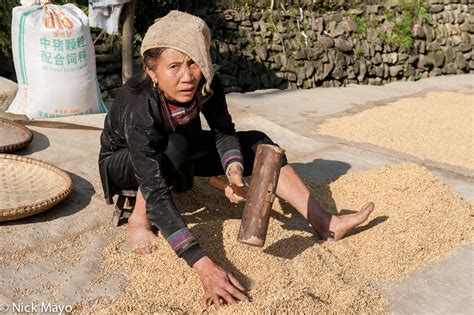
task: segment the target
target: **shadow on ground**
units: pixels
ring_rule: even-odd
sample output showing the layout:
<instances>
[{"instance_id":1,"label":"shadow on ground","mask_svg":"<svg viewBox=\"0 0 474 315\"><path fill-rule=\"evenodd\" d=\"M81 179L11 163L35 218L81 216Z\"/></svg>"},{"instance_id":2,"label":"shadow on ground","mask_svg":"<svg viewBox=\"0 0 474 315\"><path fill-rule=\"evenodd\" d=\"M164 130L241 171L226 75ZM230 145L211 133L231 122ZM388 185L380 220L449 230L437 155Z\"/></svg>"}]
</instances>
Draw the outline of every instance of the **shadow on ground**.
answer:
<instances>
[{"instance_id":1,"label":"shadow on ground","mask_svg":"<svg viewBox=\"0 0 474 315\"><path fill-rule=\"evenodd\" d=\"M49 139L43 134L39 132L29 129L31 130L33 134L33 138L31 143L26 147L22 149L15 152L15 154L25 156L33 154L33 153L42 151L48 148L50 145Z\"/></svg>"},{"instance_id":2,"label":"shadow on ground","mask_svg":"<svg viewBox=\"0 0 474 315\"><path fill-rule=\"evenodd\" d=\"M291 165L298 173L301 177L307 180L314 182L331 182L336 180L340 177L345 174L351 169L351 165L345 162L340 161L319 159L315 159L311 162L307 163L291 163Z\"/></svg>"}]
</instances>

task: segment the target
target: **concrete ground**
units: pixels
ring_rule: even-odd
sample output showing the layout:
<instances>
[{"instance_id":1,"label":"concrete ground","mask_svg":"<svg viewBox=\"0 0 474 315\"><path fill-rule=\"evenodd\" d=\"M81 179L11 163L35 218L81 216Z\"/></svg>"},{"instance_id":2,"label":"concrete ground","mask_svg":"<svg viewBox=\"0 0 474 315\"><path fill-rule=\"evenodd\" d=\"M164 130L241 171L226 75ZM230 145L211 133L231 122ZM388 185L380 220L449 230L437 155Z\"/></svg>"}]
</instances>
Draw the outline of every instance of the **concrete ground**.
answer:
<instances>
[{"instance_id":1,"label":"concrete ground","mask_svg":"<svg viewBox=\"0 0 474 315\"><path fill-rule=\"evenodd\" d=\"M34 301L53 301L73 304L79 299L116 295L122 283L120 279L114 279L93 291L88 289L94 280L102 249L111 237L124 232L123 228L105 230L101 227L110 221L112 210L104 205L97 169L97 157L100 131L88 130L68 130L31 127L34 132L34 140L29 147L16 153L50 162L70 172L76 187L67 200L48 212L29 218L0 224L0 262L2 277L0 289L0 303L30 303ZM382 86L350 86L343 88L332 88L288 91L268 90L244 94L231 93L227 96L229 107L238 130L258 129L265 132L286 150L290 162L305 179L316 181L326 181L356 170L363 170L406 161L412 161L425 166L469 201L474 201L474 171L424 160L367 144L356 144L333 138L321 136L316 133L318 124L329 117L346 115L399 98L421 94L434 90L458 91L474 94L474 74L431 78L413 82L397 82ZM474 309L474 244L469 244L461 248L450 256L442 259L420 272L414 273L396 283L379 283L380 287L391 303L389 311L396 313L472 313ZM71 117L61 120L77 124L102 127L104 114L78 117Z\"/></svg>"}]
</instances>

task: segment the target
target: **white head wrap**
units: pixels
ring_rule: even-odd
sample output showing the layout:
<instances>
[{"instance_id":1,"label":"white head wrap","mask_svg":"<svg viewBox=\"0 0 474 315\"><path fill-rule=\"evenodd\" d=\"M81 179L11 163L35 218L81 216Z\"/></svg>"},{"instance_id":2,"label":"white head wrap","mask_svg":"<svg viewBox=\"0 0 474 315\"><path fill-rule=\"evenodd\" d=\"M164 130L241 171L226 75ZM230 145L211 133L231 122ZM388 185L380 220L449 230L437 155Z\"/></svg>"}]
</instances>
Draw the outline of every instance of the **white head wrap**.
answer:
<instances>
[{"instance_id":1,"label":"white head wrap","mask_svg":"<svg viewBox=\"0 0 474 315\"><path fill-rule=\"evenodd\" d=\"M211 85L214 75L214 70L210 55L211 33L208 26L201 18L179 11L174 10L170 12L165 16L156 20L154 24L149 27L144 37L141 48L141 53L142 57L146 50L163 47L176 49L189 56L200 68L203 75L206 80L202 93L205 95L212 92Z\"/></svg>"}]
</instances>

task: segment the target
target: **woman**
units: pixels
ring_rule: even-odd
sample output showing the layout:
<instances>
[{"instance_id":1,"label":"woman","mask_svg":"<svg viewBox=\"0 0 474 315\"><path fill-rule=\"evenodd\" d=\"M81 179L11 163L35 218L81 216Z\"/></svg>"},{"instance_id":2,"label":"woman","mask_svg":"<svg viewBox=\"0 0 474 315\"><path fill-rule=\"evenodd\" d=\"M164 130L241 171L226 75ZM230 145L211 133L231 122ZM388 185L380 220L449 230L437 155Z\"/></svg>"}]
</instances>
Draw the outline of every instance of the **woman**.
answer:
<instances>
[{"instance_id":1,"label":"woman","mask_svg":"<svg viewBox=\"0 0 474 315\"><path fill-rule=\"evenodd\" d=\"M214 74L209 52L211 38L209 29L201 18L177 11L172 11L149 28L143 40L141 50L146 76L132 78L121 88L107 117L101 139L101 150L99 160L101 177L106 197L111 196L119 189L138 188L136 204L127 226L129 244L136 253L149 253L154 250L156 236L152 231L152 226L159 230L179 257L183 258L199 275L205 291L203 301L204 308L210 299L219 308L221 298L232 304L238 301L248 301L241 284L229 273L214 263L200 247L196 239L186 225L170 195L171 186L183 190L189 189L193 176L204 176L227 175L229 183L241 187L245 185L243 177L251 174L256 147L260 143L273 144L266 135L258 131L236 132L227 108L226 100L220 81ZM305 217L322 239L339 239L354 227L365 221L373 209L372 203L357 213L340 217L329 214L320 206L293 169L285 160L281 169L276 194L293 206ZM245 200L228 186L224 193L231 202L236 203ZM205 131L201 129L200 112L204 115L212 131Z\"/></svg>"}]
</instances>

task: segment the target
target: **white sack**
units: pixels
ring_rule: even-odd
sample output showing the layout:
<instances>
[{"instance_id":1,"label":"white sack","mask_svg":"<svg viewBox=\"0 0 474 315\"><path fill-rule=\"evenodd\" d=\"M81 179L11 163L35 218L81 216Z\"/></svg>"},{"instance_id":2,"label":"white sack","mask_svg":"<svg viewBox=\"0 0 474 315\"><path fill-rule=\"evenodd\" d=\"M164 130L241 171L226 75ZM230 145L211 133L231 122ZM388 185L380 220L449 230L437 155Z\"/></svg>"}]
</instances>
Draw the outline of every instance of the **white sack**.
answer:
<instances>
[{"instance_id":1,"label":"white sack","mask_svg":"<svg viewBox=\"0 0 474 315\"><path fill-rule=\"evenodd\" d=\"M49 118L96 113L107 111L101 97L96 75L95 55L90 33L87 16L73 4L57 5L48 4L44 6L36 5L20 6L13 8L12 29L12 49L19 90L8 111L17 114L24 114L31 118Z\"/></svg>"}]
</instances>

